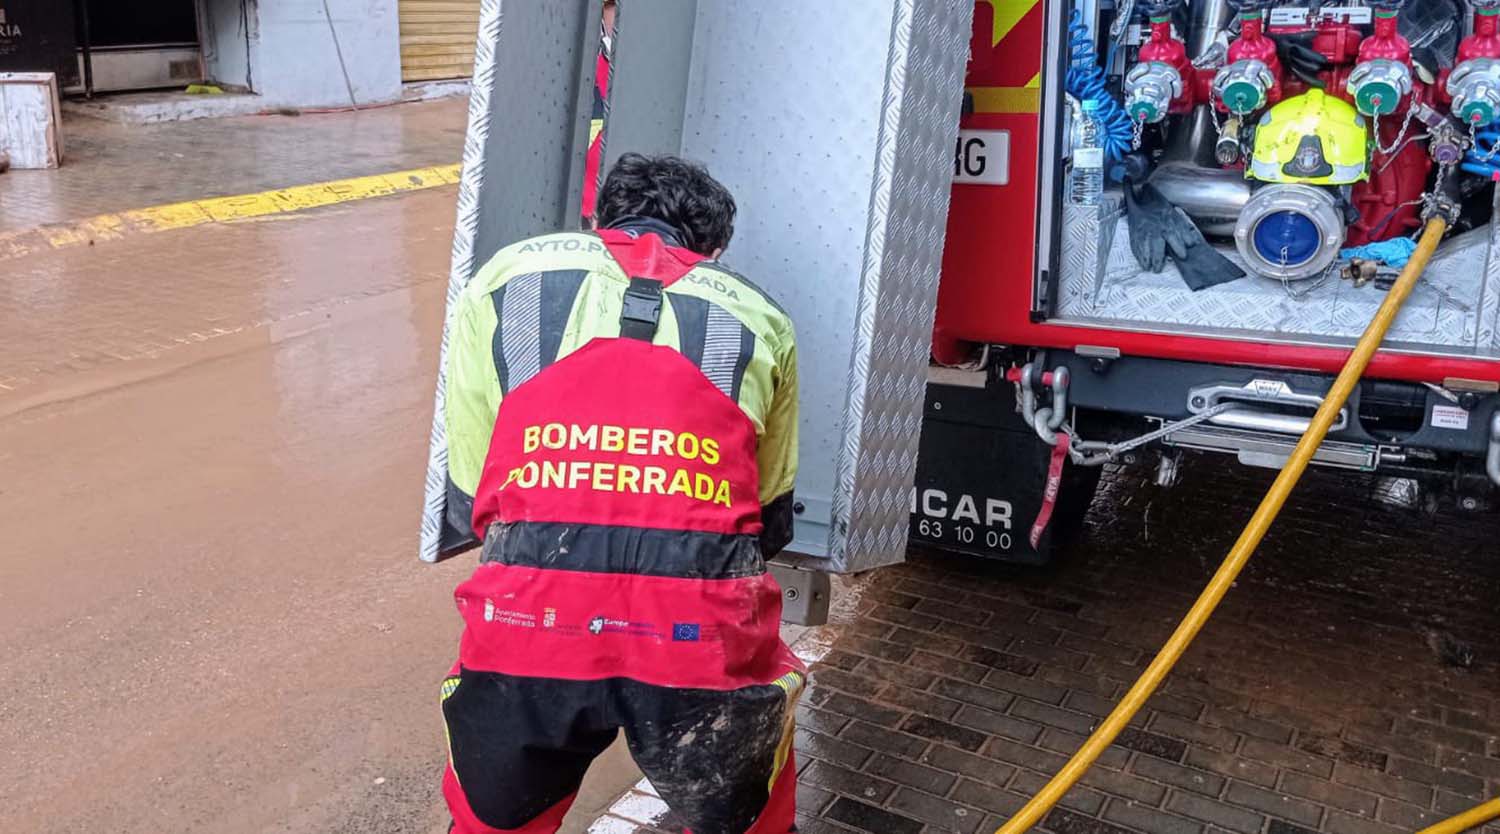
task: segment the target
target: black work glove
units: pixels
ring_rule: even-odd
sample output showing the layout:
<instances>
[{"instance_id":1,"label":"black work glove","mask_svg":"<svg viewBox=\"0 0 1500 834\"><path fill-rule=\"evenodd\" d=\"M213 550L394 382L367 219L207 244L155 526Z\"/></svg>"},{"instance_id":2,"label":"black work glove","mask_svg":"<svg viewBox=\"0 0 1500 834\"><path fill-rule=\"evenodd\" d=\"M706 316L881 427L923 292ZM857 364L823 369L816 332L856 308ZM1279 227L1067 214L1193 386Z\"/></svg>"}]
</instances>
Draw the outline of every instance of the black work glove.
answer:
<instances>
[{"instance_id":1,"label":"black work glove","mask_svg":"<svg viewBox=\"0 0 1500 834\"><path fill-rule=\"evenodd\" d=\"M1166 234L1167 228L1173 208L1155 188L1148 184L1135 185L1127 181L1124 190L1127 226L1131 250L1141 268L1151 273L1159 273L1165 268L1167 247Z\"/></svg>"},{"instance_id":2,"label":"black work glove","mask_svg":"<svg viewBox=\"0 0 1500 834\"><path fill-rule=\"evenodd\" d=\"M1179 208L1173 207L1171 219L1164 236L1168 252L1176 264L1181 277L1191 290L1198 291L1243 277L1244 271L1206 242L1200 231L1188 216Z\"/></svg>"},{"instance_id":3,"label":"black work glove","mask_svg":"<svg viewBox=\"0 0 1500 834\"><path fill-rule=\"evenodd\" d=\"M1277 48L1278 59L1300 79L1312 86L1321 88L1325 85L1318 74L1331 66L1330 62L1311 46L1316 33L1308 32L1286 35L1272 35Z\"/></svg>"},{"instance_id":4,"label":"black work glove","mask_svg":"<svg viewBox=\"0 0 1500 834\"><path fill-rule=\"evenodd\" d=\"M1156 188L1147 183L1139 185L1127 184L1125 191L1127 227L1130 234L1130 245L1139 265L1148 272L1161 273L1169 256L1174 262L1185 283L1195 291L1237 279L1246 273L1208 244L1194 223L1183 211L1166 200Z\"/></svg>"}]
</instances>

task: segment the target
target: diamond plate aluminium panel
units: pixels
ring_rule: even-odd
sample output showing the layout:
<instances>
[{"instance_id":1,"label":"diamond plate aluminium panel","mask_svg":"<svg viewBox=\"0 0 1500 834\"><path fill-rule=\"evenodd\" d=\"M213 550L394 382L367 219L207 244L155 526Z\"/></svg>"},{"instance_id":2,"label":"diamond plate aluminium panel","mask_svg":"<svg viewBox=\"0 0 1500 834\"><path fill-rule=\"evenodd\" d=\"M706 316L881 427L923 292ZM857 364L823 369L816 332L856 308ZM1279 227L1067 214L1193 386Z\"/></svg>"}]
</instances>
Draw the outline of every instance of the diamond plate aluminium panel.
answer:
<instances>
[{"instance_id":1,"label":"diamond plate aluminium panel","mask_svg":"<svg viewBox=\"0 0 1500 834\"><path fill-rule=\"evenodd\" d=\"M795 517L793 552L818 557L830 554L832 509L844 436L847 390L872 198L895 0L868 2L773 3L777 13L767 17L763 3L700 0L682 146L685 156L703 161L733 192L739 207L734 238L724 256L725 264L759 284L793 318L798 344L800 396L799 461L796 497L803 510Z\"/></svg>"},{"instance_id":2,"label":"diamond plate aluminium panel","mask_svg":"<svg viewBox=\"0 0 1500 834\"><path fill-rule=\"evenodd\" d=\"M481 263L509 241L570 226L578 215L593 82L592 57L597 54L602 0L481 0L480 14L447 297L449 311ZM441 341L418 550L419 559L432 563L442 558L441 537L446 509L448 454L444 409L448 331L446 320Z\"/></svg>"},{"instance_id":3,"label":"diamond plate aluminium panel","mask_svg":"<svg viewBox=\"0 0 1500 834\"><path fill-rule=\"evenodd\" d=\"M820 3L700 1L682 144L683 154L702 161L734 192L741 212L724 263L759 284L790 313L797 328L801 398L799 504L792 560L825 570L854 572L902 560L904 554L925 380L973 0L832 0Z\"/></svg>"},{"instance_id":4,"label":"diamond plate aluminium panel","mask_svg":"<svg viewBox=\"0 0 1500 834\"><path fill-rule=\"evenodd\" d=\"M1103 206L1081 206L1064 201L1060 267L1062 279L1057 290L1057 307L1061 310L1093 311L1096 285L1090 283L1088 277L1107 275L1105 260L1109 246L1103 239L1106 226Z\"/></svg>"},{"instance_id":5,"label":"diamond plate aluminium panel","mask_svg":"<svg viewBox=\"0 0 1500 834\"><path fill-rule=\"evenodd\" d=\"M618 7L612 53L610 94L605 103L601 179L624 152L682 154L682 133L686 122L687 86L691 77L698 0L628 0Z\"/></svg>"},{"instance_id":6,"label":"diamond plate aluminium panel","mask_svg":"<svg viewBox=\"0 0 1500 834\"><path fill-rule=\"evenodd\" d=\"M1478 306L1475 343L1481 353L1500 354L1500 223L1491 222L1489 226L1488 251L1482 273L1482 289ZM1494 217L1500 217L1500 189L1497 189L1493 198Z\"/></svg>"},{"instance_id":7,"label":"diamond plate aluminium panel","mask_svg":"<svg viewBox=\"0 0 1500 834\"><path fill-rule=\"evenodd\" d=\"M957 130L973 7L967 0L906 1L896 4L870 219L851 367L844 440L838 467L838 488L834 494L830 554L837 568L848 572L904 559L937 290L951 190L951 157Z\"/></svg>"}]
</instances>

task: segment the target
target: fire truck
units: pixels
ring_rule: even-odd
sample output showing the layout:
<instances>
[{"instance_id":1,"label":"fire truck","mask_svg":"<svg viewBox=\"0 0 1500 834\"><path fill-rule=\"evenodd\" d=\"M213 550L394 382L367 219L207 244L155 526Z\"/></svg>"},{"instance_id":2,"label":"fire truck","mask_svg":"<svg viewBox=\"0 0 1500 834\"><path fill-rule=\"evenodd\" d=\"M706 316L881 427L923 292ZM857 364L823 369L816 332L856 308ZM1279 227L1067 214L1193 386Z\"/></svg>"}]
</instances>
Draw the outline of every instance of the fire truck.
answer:
<instances>
[{"instance_id":1,"label":"fire truck","mask_svg":"<svg viewBox=\"0 0 1500 834\"><path fill-rule=\"evenodd\" d=\"M778 566L790 597L816 601L819 574L861 571L902 560L911 541L995 559L1042 563L1085 511L1105 464L1138 463L1170 486L1184 454L1217 454L1250 466L1280 466L1377 307L1435 193L1456 194L1455 222L1315 460L1322 465L1371 472L1389 500L1447 500L1478 511L1500 479L1500 242L1492 222L1500 163L1500 8L1495 0L1388 0L1317 6L1242 0L869 0L749 3L729 0L621 0L610 62L598 62L600 0L484 0L449 290L453 295L500 245L578 222L596 72L608 68L603 170L624 151L672 152L702 161L736 194L741 214L724 265L752 278L787 308L798 327L803 411L795 552ZM421 556L439 558L446 448L440 418L434 427Z\"/></svg>"},{"instance_id":2,"label":"fire truck","mask_svg":"<svg viewBox=\"0 0 1500 834\"><path fill-rule=\"evenodd\" d=\"M1456 176L1464 211L1314 461L1374 473L1379 497L1404 503L1451 501L1466 509L1484 508L1500 473L1496 267L1493 230L1495 96L1500 80L1500 3L1413 0L1329 5L1219 0L1128 0L1116 6L1001 0L976 4L933 346L937 364L979 364L970 388L938 382L929 388L912 530L914 538L989 556L1045 560L1048 542L998 535L978 510L996 497L1008 502L1012 526L1036 517L1048 491L1045 449L1066 427L1074 478L1061 482L1058 509L1074 516L1086 506L1100 462L1132 460L1155 466L1158 483L1171 486L1184 453L1225 453L1248 465L1277 468L1285 461L1348 351L1382 300L1393 266L1345 255L1352 247L1414 237L1424 196L1439 177ZM1070 100L1096 98L1106 155L1150 162L1144 178L1246 274L1217 286L1193 290L1174 266L1149 273L1132 254L1129 210L1115 196L1107 157L1100 205L1082 205L1069 190L1070 167L1085 153L1069 126ZM1333 147L1346 127L1355 138L1346 150Z\"/></svg>"}]
</instances>

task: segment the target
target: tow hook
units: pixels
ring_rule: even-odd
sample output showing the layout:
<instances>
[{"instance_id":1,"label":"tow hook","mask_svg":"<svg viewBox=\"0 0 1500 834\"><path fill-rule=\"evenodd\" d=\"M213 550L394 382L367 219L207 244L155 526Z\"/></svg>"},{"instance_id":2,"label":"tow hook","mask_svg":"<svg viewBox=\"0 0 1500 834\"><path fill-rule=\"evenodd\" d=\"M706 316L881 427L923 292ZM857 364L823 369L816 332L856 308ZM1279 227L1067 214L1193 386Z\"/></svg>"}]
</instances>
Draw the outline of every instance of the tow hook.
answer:
<instances>
[{"instance_id":1,"label":"tow hook","mask_svg":"<svg viewBox=\"0 0 1500 834\"><path fill-rule=\"evenodd\" d=\"M1071 375L1067 367L1060 366L1051 371L1042 371L1032 362L1021 367L1009 369L1006 376L1007 380L1017 385L1020 391L1022 416L1044 442L1051 446L1057 444L1057 432L1063 425L1067 416L1067 391ZM1044 393L1050 391L1050 404L1038 406L1038 388Z\"/></svg>"},{"instance_id":2,"label":"tow hook","mask_svg":"<svg viewBox=\"0 0 1500 834\"><path fill-rule=\"evenodd\" d=\"M1500 486L1500 410L1491 417L1490 432L1486 470L1489 478L1496 486Z\"/></svg>"}]
</instances>

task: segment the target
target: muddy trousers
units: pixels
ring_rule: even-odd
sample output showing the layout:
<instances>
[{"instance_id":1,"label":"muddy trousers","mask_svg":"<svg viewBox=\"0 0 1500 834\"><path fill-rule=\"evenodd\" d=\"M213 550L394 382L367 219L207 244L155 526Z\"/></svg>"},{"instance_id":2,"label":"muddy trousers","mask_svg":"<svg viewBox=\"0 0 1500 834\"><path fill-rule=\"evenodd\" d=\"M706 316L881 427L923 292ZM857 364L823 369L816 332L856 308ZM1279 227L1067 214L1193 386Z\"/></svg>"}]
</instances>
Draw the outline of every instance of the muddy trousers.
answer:
<instances>
[{"instance_id":1,"label":"muddy trousers","mask_svg":"<svg viewBox=\"0 0 1500 834\"><path fill-rule=\"evenodd\" d=\"M791 747L793 706L803 681L795 672L774 683L727 691L653 686L626 679L574 681L513 676L459 668L444 681L442 706L451 757L443 779L443 792L453 818L455 834L552 834L557 831L591 762L624 731L633 758L672 812L668 822L695 834L786 834L794 830L795 767Z\"/></svg>"}]
</instances>

